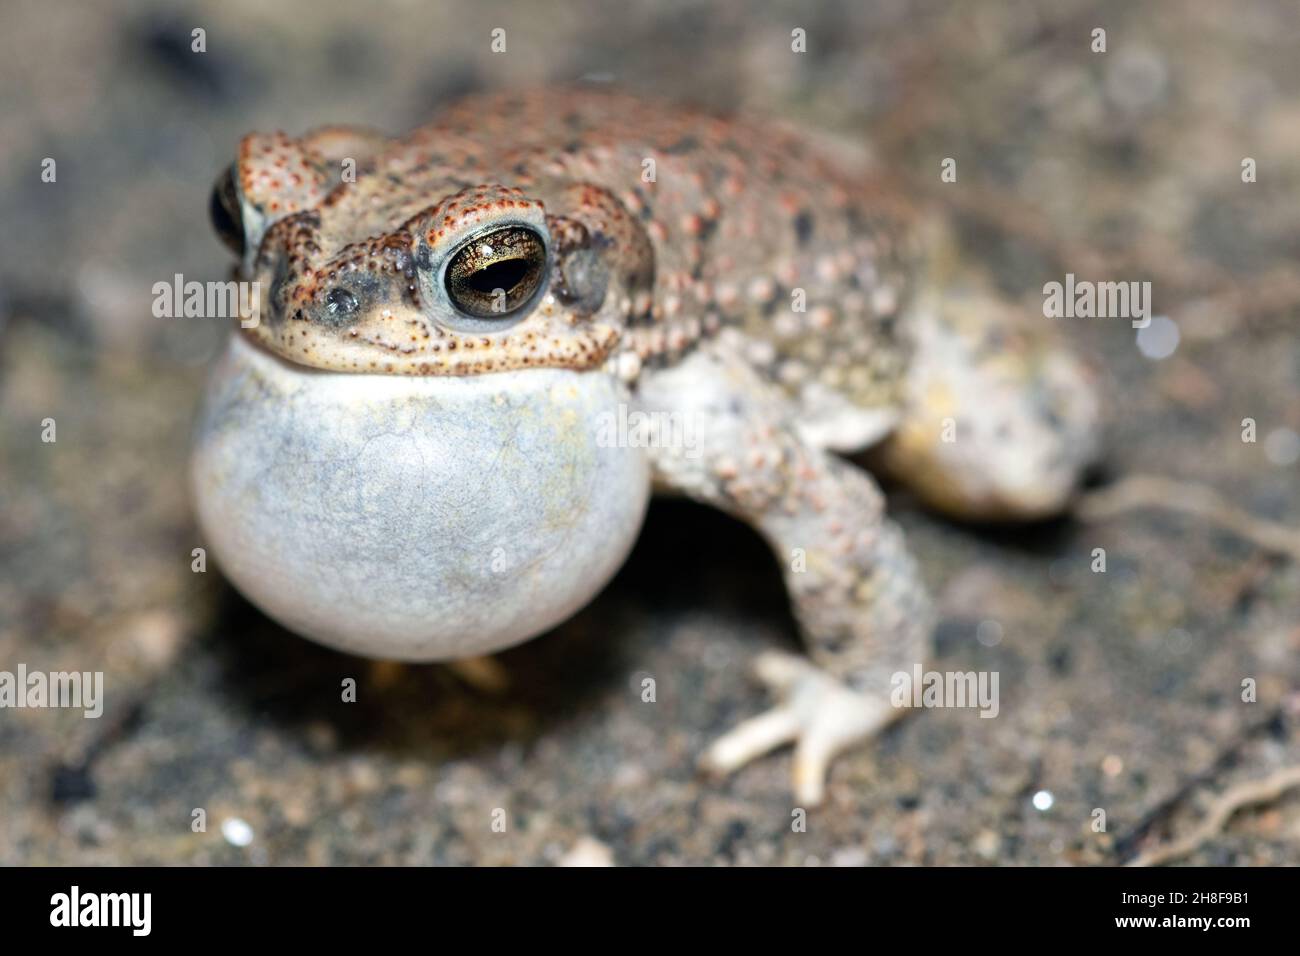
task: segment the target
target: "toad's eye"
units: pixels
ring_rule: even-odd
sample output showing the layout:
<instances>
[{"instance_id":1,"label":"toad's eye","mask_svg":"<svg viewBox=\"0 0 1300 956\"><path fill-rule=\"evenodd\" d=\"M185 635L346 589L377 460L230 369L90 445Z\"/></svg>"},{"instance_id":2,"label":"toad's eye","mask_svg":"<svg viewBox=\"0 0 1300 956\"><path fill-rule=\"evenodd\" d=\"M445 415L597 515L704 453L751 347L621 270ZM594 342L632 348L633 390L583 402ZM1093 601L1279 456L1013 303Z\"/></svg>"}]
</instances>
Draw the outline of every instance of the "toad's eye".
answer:
<instances>
[{"instance_id":1,"label":"toad's eye","mask_svg":"<svg viewBox=\"0 0 1300 956\"><path fill-rule=\"evenodd\" d=\"M243 256L245 239L240 204L234 182L234 166L230 166L216 181L210 199L209 211L213 226L220 239L238 255Z\"/></svg>"},{"instance_id":2,"label":"toad's eye","mask_svg":"<svg viewBox=\"0 0 1300 956\"><path fill-rule=\"evenodd\" d=\"M444 278L446 290L452 304L465 315L488 319L508 316L529 303L542 284L546 269L546 249L541 236L530 227L508 226L475 236L449 259Z\"/></svg>"}]
</instances>

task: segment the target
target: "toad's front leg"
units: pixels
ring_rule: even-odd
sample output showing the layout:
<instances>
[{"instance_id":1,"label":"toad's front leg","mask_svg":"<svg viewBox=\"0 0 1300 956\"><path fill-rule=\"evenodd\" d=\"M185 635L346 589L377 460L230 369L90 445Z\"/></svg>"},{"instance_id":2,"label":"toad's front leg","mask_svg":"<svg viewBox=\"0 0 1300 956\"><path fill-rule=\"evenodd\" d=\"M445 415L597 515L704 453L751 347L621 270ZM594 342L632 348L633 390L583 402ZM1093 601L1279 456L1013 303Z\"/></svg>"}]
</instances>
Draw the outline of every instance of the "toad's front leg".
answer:
<instances>
[{"instance_id":1,"label":"toad's front leg","mask_svg":"<svg viewBox=\"0 0 1300 956\"><path fill-rule=\"evenodd\" d=\"M822 801L828 765L837 753L871 736L901 712L890 704L891 677L924 661L931 628L931 610L915 564L904 547L899 529L884 517L882 496L868 474L800 440L785 396L763 380L723 342L708 346L672 368L645 373L637 397L650 422L674 423L687 441L663 442L653 451L656 482L663 488L721 508L755 526L776 551L812 660L769 652L756 659L757 676L779 696L776 707L743 723L714 743L702 757L704 767L724 774L779 746L794 743L794 791L799 802L812 805Z\"/></svg>"}]
</instances>

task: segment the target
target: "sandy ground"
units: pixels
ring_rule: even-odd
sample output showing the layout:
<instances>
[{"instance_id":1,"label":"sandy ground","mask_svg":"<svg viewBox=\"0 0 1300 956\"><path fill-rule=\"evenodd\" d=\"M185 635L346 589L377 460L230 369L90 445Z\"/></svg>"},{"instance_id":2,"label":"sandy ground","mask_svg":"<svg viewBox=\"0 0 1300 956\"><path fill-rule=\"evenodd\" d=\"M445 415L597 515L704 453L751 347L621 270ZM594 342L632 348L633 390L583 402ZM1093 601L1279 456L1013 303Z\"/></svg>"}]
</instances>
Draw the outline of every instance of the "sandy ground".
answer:
<instances>
[{"instance_id":1,"label":"sandy ground","mask_svg":"<svg viewBox=\"0 0 1300 956\"><path fill-rule=\"evenodd\" d=\"M188 437L202 376L224 333L213 321L153 319L150 288L174 275L221 278L229 263L205 222L209 185L245 130L360 121L398 132L461 90L608 78L630 89L764 111L869 148L959 226L967 251L1011 298L1041 309L1041 285L1070 273L1153 282L1156 308L1180 333L1172 356L1146 358L1124 320L1061 320L1065 331L1102 369L1113 420L1101 481L1147 472L1211 486L1240 508L1287 526L1299 524L1300 349L1294 332L1300 289L1293 275L1300 224L1300 10L1288 2L912 4L644 4L613 19L602 4L285 3L137 4L129 15L100 4L10 2L0 14L0 219L0 669L104 671L108 705L99 721L58 710L0 710L0 863L556 863L573 856L625 864L1113 864L1194 828L1218 793L1300 760L1300 567L1195 518L1142 510L1103 522L1068 519L1020 530L955 527L890 494L942 609L934 666L1001 673L1001 714L991 721L957 709L916 714L835 765L827 805L794 830L788 753L772 756L722 783L697 777L693 760L712 737L767 703L745 666L758 650L797 642L774 562L752 532L688 503L657 503L629 565L592 605L556 631L500 657L511 686L493 694L440 667L378 664L327 651L285 632L236 595L215 571L191 573L194 528L185 482ZM1293 793L1243 812L1186 859L1197 864L1300 863L1300 797ZM958 159L958 183L939 183L942 158ZM808 30L808 53L789 52L792 28ZM490 53L489 30L507 29L507 53ZM208 53L189 53L193 27L206 28ZM340 681L356 678L359 701L340 703ZM40 182L42 158L57 159L57 183ZM1107 29L1107 53L1089 50L1093 28ZM656 678L657 702L641 702L642 677ZM1242 183L1242 158L1256 159L1258 182ZM1093 548L1107 550L1106 574L1089 569ZM57 420L57 442L40 441L44 418ZM1242 442L1242 419L1257 422L1258 442ZM1241 701L1244 679L1257 682L1256 702ZM206 811L206 832L192 831L194 809Z\"/></svg>"}]
</instances>

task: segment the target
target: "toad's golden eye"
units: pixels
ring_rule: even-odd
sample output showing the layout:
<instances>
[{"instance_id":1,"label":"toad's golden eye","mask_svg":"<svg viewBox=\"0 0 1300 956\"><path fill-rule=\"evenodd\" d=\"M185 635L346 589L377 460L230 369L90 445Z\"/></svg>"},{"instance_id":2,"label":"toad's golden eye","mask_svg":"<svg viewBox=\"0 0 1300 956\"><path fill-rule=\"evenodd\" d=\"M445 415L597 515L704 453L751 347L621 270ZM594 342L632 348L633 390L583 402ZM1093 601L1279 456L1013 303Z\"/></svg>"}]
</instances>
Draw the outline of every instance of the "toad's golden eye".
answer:
<instances>
[{"instance_id":1,"label":"toad's golden eye","mask_svg":"<svg viewBox=\"0 0 1300 956\"><path fill-rule=\"evenodd\" d=\"M452 304L463 313L472 317L488 319L508 316L529 303L541 285L546 269L546 249L541 236L531 228L520 226L507 226L477 236L457 251L451 258L445 271L445 288Z\"/></svg>"}]
</instances>

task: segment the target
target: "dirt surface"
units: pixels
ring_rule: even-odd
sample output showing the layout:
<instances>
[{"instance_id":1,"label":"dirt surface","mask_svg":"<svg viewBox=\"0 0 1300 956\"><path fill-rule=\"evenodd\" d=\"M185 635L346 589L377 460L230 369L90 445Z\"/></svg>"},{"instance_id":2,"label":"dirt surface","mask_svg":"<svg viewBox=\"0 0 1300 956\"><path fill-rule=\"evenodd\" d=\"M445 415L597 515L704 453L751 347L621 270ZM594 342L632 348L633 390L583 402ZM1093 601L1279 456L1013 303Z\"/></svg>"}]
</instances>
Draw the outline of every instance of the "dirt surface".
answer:
<instances>
[{"instance_id":1,"label":"dirt surface","mask_svg":"<svg viewBox=\"0 0 1300 956\"><path fill-rule=\"evenodd\" d=\"M67 710L0 710L0 863L330 863L541 864L607 857L617 864L1113 864L1194 828L1218 793L1300 761L1300 568L1198 518L1141 510L1102 522L1071 519L1016 530L953 526L890 494L942 610L933 667L1000 672L1001 708L996 720L953 708L914 715L834 766L828 803L792 829L789 753L775 755L720 783L697 777L693 761L710 739L767 704L746 666L758 650L797 642L775 565L757 536L721 516L684 503L656 504L630 564L593 604L557 630L500 657L511 686L492 693L442 667L378 664L330 652L280 629L231 590L215 569L191 571L196 538L185 479L188 438L204 371L225 332L215 321L154 319L151 287L174 276L223 278L229 260L205 221L210 183L246 130L354 121L404 131L458 91L581 80L762 112L870 146L878 162L958 224L967 250L1010 298L1041 311L1043 284L1066 274L1152 283L1160 328L1180 333L1171 356L1148 358L1124 319L1056 319L1102 372L1113 421L1101 483L1145 472L1210 486L1257 517L1299 525L1300 289L1294 266L1300 229L1300 9L1290 3L937 3L643 4L612 17L606 4L218 3L62 4L13 1L0 14L0 219L0 669L104 671L106 712L96 721ZM1240 813L1186 860L1197 864L1300 863L1300 794ZM492 28L507 29L507 53L489 51ZM944 157L957 159L957 183L939 181ZM206 29L207 53L190 52L192 28ZM807 53L790 52L793 28L807 30ZM657 680L657 702L640 700L643 676ZM358 681L357 702L339 700L344 678ZM57 182L41 182L43 158L57 160ZM1107 52L1090 50L1095 27L1107 30ZM1257 182L1242 182L1243 158L1256 160ZM57 422L57 441L42 442L43 419ZM1092 571L1094 548L1106 549L1106 572ZM1255 420L1258 441L1241 440L1245 418Z\"/></svg>"}]
</instances>

